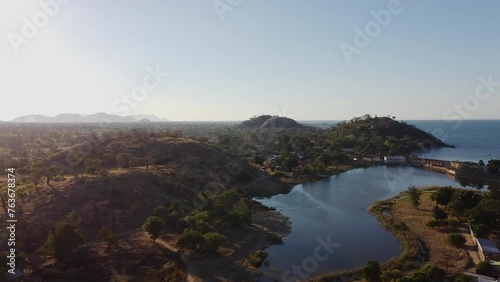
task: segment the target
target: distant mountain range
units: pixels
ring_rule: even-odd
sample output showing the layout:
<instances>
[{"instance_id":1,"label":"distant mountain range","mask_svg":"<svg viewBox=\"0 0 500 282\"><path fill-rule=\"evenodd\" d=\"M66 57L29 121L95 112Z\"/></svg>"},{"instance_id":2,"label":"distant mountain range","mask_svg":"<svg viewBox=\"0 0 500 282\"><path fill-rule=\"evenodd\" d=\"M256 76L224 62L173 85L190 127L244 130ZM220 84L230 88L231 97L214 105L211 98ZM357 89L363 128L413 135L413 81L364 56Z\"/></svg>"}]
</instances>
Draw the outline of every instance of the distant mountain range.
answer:
<instances>
[{"instance_id":1,"label":"distant mountain range","mask_svg":"<svg viewBox=\"0 0 500 282\"><path fill-rule=\"evenodd\" d=\"M65 123L80 123L78 122L87 123L112 122L160 122L169 121L166 119L161 119L154 115L140 115L122 116L114 115L103 113L98 113L89 115L73 114L65 113L52 117L41 115L31 115L21 116L14 119L10 120L10 122L42 122Z\"/></svg>"}]
</instances>

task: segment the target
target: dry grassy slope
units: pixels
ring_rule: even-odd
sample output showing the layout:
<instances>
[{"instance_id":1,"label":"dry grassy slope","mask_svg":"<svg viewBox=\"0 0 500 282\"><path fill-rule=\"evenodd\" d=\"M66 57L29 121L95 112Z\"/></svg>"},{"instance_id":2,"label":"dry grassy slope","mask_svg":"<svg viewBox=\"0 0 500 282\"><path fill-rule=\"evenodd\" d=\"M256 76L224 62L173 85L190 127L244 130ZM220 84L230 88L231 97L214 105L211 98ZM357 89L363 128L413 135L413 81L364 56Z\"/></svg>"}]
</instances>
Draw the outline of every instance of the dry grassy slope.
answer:
<instances>
[{"instance_id":1,"label":"dry grassy slope","mask_svg":"<svg viewBox=\"0 0 500 282\"><path fill-rule=\"evenodd\" d=\"M412 232L414 232L423 242L429 252L429 261L431 264L441 268L452 274L460 273L468 268L471 262L471 259L468 254L467 250L471 250L475 249L472 243L471 237L466 227L433 229L426 226L427 222L433 219L432 210L435 204L430 198L431 193L424 193L421 197L421 204L418 210L413 207L408 199L399 200L393 207L392 212L393 220L406 223ZM457 248L450 245L447 241L447 235L453 232L460 233L466 237L468 241L466 245L462 248Z\"/></svg>"},{"instance_id":2,"label":"dry grassy slope","mask_svg":"<svg viewBox=\"0 0 500 282\"><path fill-rule=\"evenodd\" d=\"M140 138L118 138L102 141L96 141L79 145L57 153L46 160L46 165L54 164L62 167L66 167L76 172L84 170L83 160L73 165L71 161L73 155L81 160L88 158L99 158L103 161L103 165L105 169L117 168L116 156L123 154L130 156L132 167L144 166L147 158L151 164L167 165L177 179L200 188L207 184L215 181L229 187L234 187L251 196L276 194L287 189L266 174L252 167L246 163L214 147L195 141L179 138L164 138L160 139ZM78 152L84 152L84 158L78 158Z\"/></svg>"},{"instance_id":3,"label":"dry grassy slope","mask_svg":"<svg viewBox=\"0 0 500 282\"><path fill-rule=\"evenodd\" d=\"M132 139L114 139L94 145L87 157L92 158L100 157L104 160L105 176L97 176L85 175L83 180L78 181L69 175L59 181L52 181L52 187L45 185L22 200L24 214L22 220L24 226L29 226L29 232L24 232L35 247L46 238L48 231L55 226L56 222L74 208L81 218L87 241L95 238L99 227L103 224L111 226L114 218L116 230L120 232L140 227L146 217L151 214L152 209L162 203L180 199L187 199L190 204L192 197L199 191L212 189L216 187L223 189L234 187L251 196L279 193L286 188L271 177L226 153L208 145L185 139L169 138L160 140ZM132 155L132 168L117 168L114 159L120 152ZM46 165L57 163L64 164L69 151L64 150L46 160ZM151 157L153 163L146 172L142 158L147 156ZM74 167L75 170L83 170L83 165Z\"/></svg>"}]
</instances>

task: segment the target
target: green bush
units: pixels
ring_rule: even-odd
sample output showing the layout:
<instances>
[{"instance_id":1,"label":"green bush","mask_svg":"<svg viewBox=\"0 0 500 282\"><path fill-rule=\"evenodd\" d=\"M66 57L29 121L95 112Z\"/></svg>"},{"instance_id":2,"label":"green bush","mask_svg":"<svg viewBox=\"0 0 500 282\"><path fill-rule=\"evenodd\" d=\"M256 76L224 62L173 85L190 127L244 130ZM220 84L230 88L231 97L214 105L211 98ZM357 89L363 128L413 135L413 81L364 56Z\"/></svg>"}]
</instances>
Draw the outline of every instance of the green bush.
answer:
<instances>
[{"instance_id":1,"label":"green bush","mask_svg":"<svg viewBox=\"0 0 500 282\"><path fill-rule=\"evenodd\" d=\"M376 282L381 281L381 270L380 263L376 260L370 260L362 270L363 277L366 281L371 282Z\"/></svg>"},{"instance_id":2,"label":"green bush","mask_svg":"<svg viewBox=\"0 0 500 282\"><path fill-rule=\"evenodd\" d=\"M144 230L149 234L154 243L155 241L159 236L161 232L165 226L165 223L163 219L157 216L149 216L146 220L143 226Z\"/></svg>"},{"instance_id":3,"label":"green bush","mask_svg":"<svg viewBox=\"0 0 500 282\"><path fill-rule=\"evenodd\" d=\"M387 282L395 281L395 280L403 277L404 275L402 271L398 269L391 269L383 271L381 275L382 281Z\"/></svg>"},{"instance_id":4,"label":"green bush","mask_svg":"<svg viewBox=\"0 0 500 282\"><path fill-rule=\"evenodd\" d=\"M81 245L84 241L83 236L79 227L79 220L77 220L76 212L72 210L65 218L58 222L56 228L50 231L46 242L44 246L40 249L43 253L47 253L53 255L58 259L62 259L70 254Z\"/></svg>"},{"instance_id":5,"label":"green bush","mask_svg":"<svg viewBox=\"0 0 500 282\"><path fill-rule=\"evenodd\" d=\"M456 233L450 233L452 234L448 234L447 239L448 243L458 248L464 245L466 241L466 239L462 234Z\"/></svg>"},{"instance_id":6,"label":"green bush","mask_svg":"<svg viewBox=\"0 0 500 282\"><path fill-rule=\"evenodd\" d=\"M283 240L280 236L273 234L270 235L270 240L273 245L279 245L283 244Z\"/></svg>"},{"instance_id":7,"label":"green bush","mask_svg":"<svg viewBox=\"0 0 500 282\"><path fill-rule=\"evenodd\" d=\"M226 242L226 237L216 232L210 232L208 233L203 235L204 240L202 246L203 250L207 252L212 253L216 252L219 247L224 245Z\"/></svg>"},{"instance_id":8,"label":"green bush","mask_svg":"<svg viewBox=\"0 0 500 282\"><path fill-rule=\"evenodd\" d=\"M481 262L477 265L476 272L477 274L484 275L489 275L491 271L492 273L493 268L492 265L486 262Z\"/></svg>"},{"instance_id":9,"label":"green bush","mask_svg":"<svg viewBox=\"0 0 500 282\"><path fill-rule=\"evenodd\" d=\"M195 250L197 250L200 245L203 244L205 239L202 233L196 230L185 228L183 232L178 241L179 246Z\"/></svg>"},{"instance_id":10,"label":"green bush","mask_svg":"<svg viewBox=\"0 0 500 282\"><path fill-rule=\"evenodd\" d=\"M435 228L440 227L442 222L439 220L431 220L426 223L427 228L428 227L431 228Z\"/></svg>"},{"instance_id":11,"label":"green bush","mask_svg":"<svg viewBox=\"0 0 500 282\"><path fill-rule=\"evenodd\" d=\"M263 261L267 258L268 254L268 253L263 250L256 250L258 251L254 251L249 257L248 260L247 260L250 265L257 268L261 266Z\"/></svg>"},{"instance_id":12,"label":"green bush","mask_svg":"<svg viewBox=\"0 0 500 282\"><path fill-rule=\"evenodd\" d=\"M445 211L436 206L432 209L434 219L438 220L442 220L447 219L448 215Z\"/></svg>"}]
</instances>

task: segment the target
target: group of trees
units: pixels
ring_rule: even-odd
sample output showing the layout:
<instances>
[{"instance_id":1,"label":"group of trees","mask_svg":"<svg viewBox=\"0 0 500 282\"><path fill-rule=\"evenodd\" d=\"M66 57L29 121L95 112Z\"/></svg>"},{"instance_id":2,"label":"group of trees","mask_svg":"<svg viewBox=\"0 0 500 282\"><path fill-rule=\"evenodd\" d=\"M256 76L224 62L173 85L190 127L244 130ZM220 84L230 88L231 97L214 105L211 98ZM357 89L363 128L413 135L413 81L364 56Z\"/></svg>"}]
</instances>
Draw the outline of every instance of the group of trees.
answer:
<instances>
[{"instance_id":1,"label":"group of trees","mask_svg":"<svg viewBox=\"0 0 500 282\"><path fill-rule=\"evenodd\" d=\"M150 234L153 241L157 238L166 221L170 226L176 226L182 230L182 234L178 242L179 246L207 253L213 253L227 241L221 233L227 228L237 228L243 225L250 225L252 222L252 216L256 209L259 203L245 197L235 189L228 189L211 194L202 191L198 196L205 204L203 209L197 209L189 210L182 208L186 205L178 201L173 202L166 206L160 206L154 209L153 215L149 217L144 225L145 230Z\"/></svg>"},{"instance_id":2,"label":"group of trees","mask_svg":"<svg viewBox=\"0 0 500 282\"><path fill-rule=\"evenodd\" d=\"M471 186L480 189L487 185L491 183L491 178L497 178L500 173L500 160L489 160L487 164L483 163L485 162L481 160L477 163L468 162L463 163L456 173L456 177L459 181L462 186Z\"/></svg>"},{"instance_id":3,"label":"group of trees","mask_svg":"<svg viewBox=\"0 0 500 282\"><path fill-rule=\"evenodd\" d=\"M333 144L342 148L354 148L358 154L387 155L408 155L414 152L422 150L423 144L427 144L431 143L436 147L448 146L433 136L415 127L404 122L400 122L388 117L372 117L368 114L358 118L354 118L347 122L342 122L336 125L331 132L330 137Z\"/></svg>"},{"instance_id":4,"label":"group of trees","mask_svg":"<svg viewBox=\"0 0 500 282\"><path fill-rule=\"evenodd\" d=\"M482 193L470 190L460 190L449 187L440 187L431 195L431 199L437 203L433 209L434 220L428 223L428 226L435 227L446 224L446 219L450 216L456 217L459 221L465 218L472 227L476 234L483 235L492 230L496 230L500 229L500 195L498 187L490 186L489 191Z\"/></svg>"},{"instance_id":5,"label":"group of trees","mask_svg":"<svg viewBox=\"0 0 500 282\"><path fill-rule=\"evenodd\" d=\"M379 262L375 260L370 260L365 266L362 270L362 274L364 279L369 282L436 282L440 282L444 281L448 278L446 273L444 270L432 265L427 265L416 272L414 272L405 276L401 270L397 269L387 269L383 270ZM465 282L464 278L461 276L459 277L455 277L449 281L456 281Z\"/></svg>"},{"instance_id":6,"label":"group of trees","mask_svg":"<svg viewBox=\"0 0 500 282\"><path fill-rule=\"evenodd\" d=\"M58 259L63 259L72 253L84 242L84 240L80 226L80 222L75 211L73 211L68 214L61 220L57 223L56 227L49 232L48 237L44 245L38 251L45 254L51 255Z\"/></svg>"}]
</instances>

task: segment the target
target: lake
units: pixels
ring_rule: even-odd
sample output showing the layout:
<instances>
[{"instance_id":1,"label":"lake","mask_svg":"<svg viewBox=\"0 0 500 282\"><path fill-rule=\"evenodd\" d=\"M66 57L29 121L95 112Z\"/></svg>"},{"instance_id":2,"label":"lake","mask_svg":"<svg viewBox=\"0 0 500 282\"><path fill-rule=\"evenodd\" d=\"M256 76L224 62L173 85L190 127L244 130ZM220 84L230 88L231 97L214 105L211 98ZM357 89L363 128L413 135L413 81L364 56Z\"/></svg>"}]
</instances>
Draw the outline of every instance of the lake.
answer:
<instances>
[{"instance_id":1,"label":"lake","mask_svg":"<svg viewBox=\"0 0 500 282\"><path fill-rule=\"evenodd\" d=\"M293 281L306 279L310 277L335 270L350 269L364 265L368 260L373 259L383 262L399 255L401 250L398 240L390 233L382 228L376 218L366 210L375 201L388 198L395 195L411 186L460 186L455 180L444 174L411 167L402 168L378 166L364 169L356 169L315 182L297 185L287 194L282 194L259 200L264 205L275 208L292 221L292 230L282 245L271 246L266 250L273 270L263 265L261 269L266 275L260 281L270 281L278 279Z\"/></svg>"}]
</instances>

